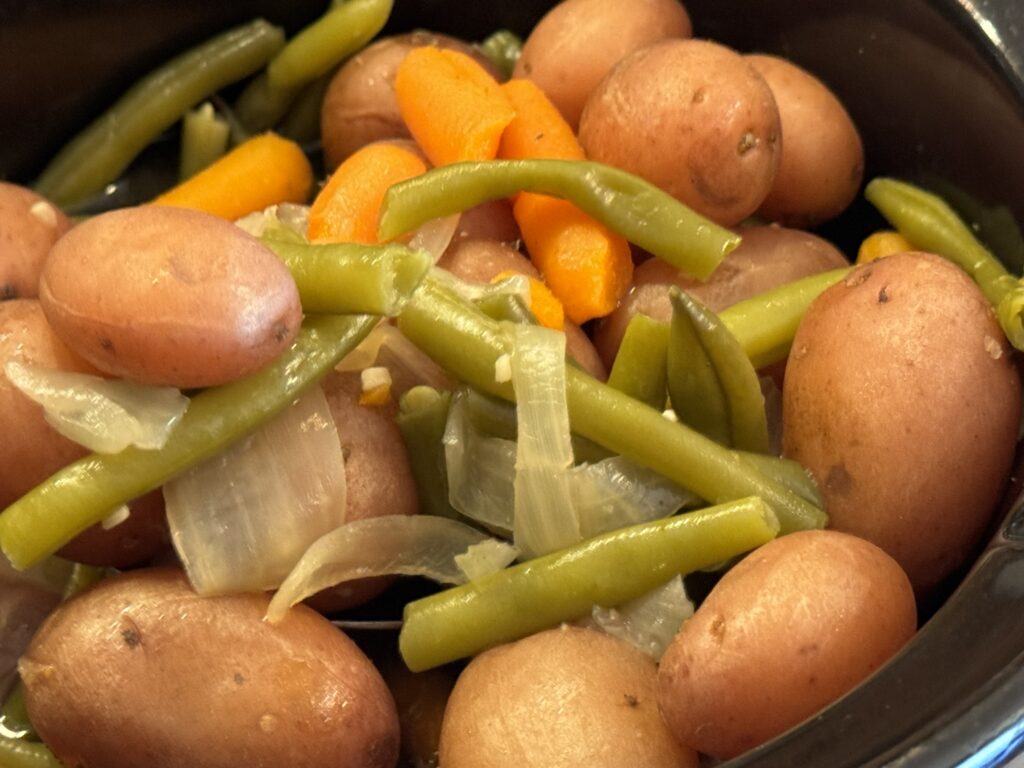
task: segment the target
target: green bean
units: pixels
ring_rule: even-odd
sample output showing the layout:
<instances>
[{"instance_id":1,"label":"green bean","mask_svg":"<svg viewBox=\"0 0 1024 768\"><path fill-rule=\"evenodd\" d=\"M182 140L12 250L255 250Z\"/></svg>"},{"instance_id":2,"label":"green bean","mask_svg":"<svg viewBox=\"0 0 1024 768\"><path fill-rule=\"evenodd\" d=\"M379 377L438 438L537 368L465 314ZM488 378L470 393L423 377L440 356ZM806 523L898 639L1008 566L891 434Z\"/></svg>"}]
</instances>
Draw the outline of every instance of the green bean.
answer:
<instances>
[{"instance_id":1,"label":"green bean","mask_svg":"<svg viewBox=\"0 0 1024 768\"><path fill-rule=\"evenodd\" d=\"M37 741L38 737L29 718L24 699L25 689L23 683L19 678L8 694L0 713L0 724L4 732L17 734L17 738Z\"/></svg>"},{"instance_id":2,"label":"green bean","mask_svg":"<svg viewBox=\"0 0 1024 768\"><path fill-rule=\"evenodd\" d=\"M727 406L730 444L741 449L758 453L769 453L770 447L765 403L757 372L737 340L716 315L680 289L674 287L669 291L673 307L673 331L677 326L677 320L690 324L714 370Z\"/></svg>"},{"instance_id":3,"label":"green bean","mask_svg":"<svg viewBox=\"0 0 1024 768\"><path fill-rule=\"evenodd\" d=\"M506 29L496 31L486 38L478 47L480 51L506 79L511 77L516 63L521 55L523 42L516 34Z\"/></svg>"},{"instance_id":4,"label":"green bean","mask_svg":"<svg viewBox=\"0 0 1024 768\"><path fill-rule=\"evenodd\" d=\"M5 768L62 768L62 765L45 744L4 737L0 737L0 764Z\"/></svg>"},{"instance_id":5,"label":"green bean","mask_svg":"<svg viewBox=\"0 0 1024 768\"><path fill-rule=\"evenodd\" d=\"M886 178L876 178L866 186L865 196L914 247L939 255L955 263L970 275L996 310L1000 323L1010 342L1016 349L1024 350L1024 287L976 237L971 230L950 206L938 196L905 182Z\"/></svg>"},{"instance_id":6,"label":"green bean","mask_svg":"<svg viewBox=\"0 0 1024 768\"><path fill-rule=\"evenodd\" d=\"M667 375L667 355L669 340L669 325L638 312L628 324L608 378L608 385L654 408L664 408L666 401Z\"/></svg>"},{"instance_id":7,"label":"green bean","mask_svg":"<svg viewBox=\"0 0 1024 768\"><path fill-rule=\"evenodd\" d=\"M205 101L200 107L187 113L182 121L181 154L179 165L179 179L185 180L193 176L219 158L226 152L230 137L230 126L228 122L218 117L211 103Z\"/></svg>"},{"instance_id":8,"label":"green bean","mask_svg":"<svg viewBox=\"0 0 1024 768\"><path fill-rule=\"evenodd\" d=\"M278 126L278 131L284 136L302 144L318 140L321 132L321 111L323 100L333 76L329 73L306 85L296 97L290 109Z\"/></svg>"},{"instance_id":9,"label":"green bean","mask_svg":"<svg viewBox=\"0 0 1024 768\"><path fill-rule=\"evenodd\" d=\"M457 163L432 170L415 178L393 185L387 192L382 209L379 230L380 240L388 240L415 229L427 221L463 211L490 200L508 197L522 191L536 192L566 199L625 238L688 273L702 279L707 278L725 255L739 244L740 237L702 217L668 194L638 177L616 168L595 162L540 159Z\"/></svg>"},{"instance_id":10,"label":"green bean","mask_svg":"<svg viewBox=\"0 0 1024 768\"><path fill-rule=\"evenodd\" d=\"M425 514L459 519L463 517L449 504L447 479L443 441L452 393L421 385L408 390L401 398L396 421L406 446L412 472L417 488L420 511Z\"/></svg>"},{"instance_id":11,"label":"green bean","mask_svg":"<svg viewBox=\"0 0 1024 768\"><path fill-rule=\"evenodd\" d=\"M63 590L62 599L67 600L79 594L100 581L108 575L108 569L79 563L75 563Z\"/></svg>"},{"instance_id":12,"label":"green bean","mask_svg":"<svg viewBox=\"0 0 1024 768\"><path fill-rule=\"evenodd\" d=\"M426 251L414 251L400 244L389 244L378 246L348 243L312 244L288 240L271 234L262 240L287 266L297 285L305 312L338 314L363 313L390 316L396 315L432 265L432 259Z\"/></svg>"},{"instance_id":13,"label":"green bean","mask_svg":"<svg viewBox=\"0 0 1024 768\"><path fill-rule=\"evenodd\" d=\"M661 413L570 366L566 370L566 392L572 431L607 449L647 467L713 503L750 495L760 496L773 507L785 531L824 526L826 519L823 512L781 485L743 463L736 454L682 424L667 420ZM397 321L401 330L417 346L456 377L485 392L507 400L514 400L511 384L495 379L495 362L510 350L499 325L482 314L428 275Z\"/></svg>"},{"instance_id":14,"label":"green bean","mask_svg":"<svg viewBox=\"0 0 1024 768\"><path fill-rule=\"evenodd\" d=\"M537 325L537 320L530 309L520 296L508 293L488 293L475 301L476 306L486 315L495 320L516 323Z\"/></svg>"},{"instance_id":15,"label":"green bean","mask_svg":"<svg viewBox=\"0 0 1024 768\"><path fill-rule=\"evenodd\" d=\"M748 463L766 476L776 481L817 507L823 507L824 501L818 487L810 473L799 463L795 461L765 454L736 451L741 460Z\"/></svg>"},{"instance_id":16,"label":"green bean","mask_svg":"<svg viewBox=\"0 0 1024 768\"><path fill-rule=\"evenodd\" d=\"M750 498L622 529L407 604L399 640L401 654L409 668L415 672L466 657L493 646L589 614L594 605L614 606L639 596L681 573L690 573L752 549L772 539L779 530L778 521L762 500Z\"/></svg>"},{"instance_id":17,"label":"green bean","mask_svg":"<svg viewBox=\"0 0 1024 768\"><path fill-rule=\"evenodd\" d=\"M65 146L47 167L36 182L37 191L61 206L74 203L102 190L104 186L116 179L131 162L154 138L181 118L187 110L223 87L239 80L262 68L284 44L283 31L265 21L258 20L222 34L172 60L137 83L112 107Z\"/></svg>"},{"instance_id":18,"label":"green bean","mask_svg":"<svg viewBox=\"0 0 1024 768\"><path fill-rule=\"evenodd\" d=\"M269 366L243 380L206 390L193 397L187 411L162 450L152 451L130 447L116 454L92 454L72 463L0 512L0 548L16 568L27 568L61 547L83 530L105 518L111 510L159 486L184 469L214 455L251 432L292 403L299 394L328 372L369 333L379 319L374 315L309 316L292 347Z\"/></svg>"},{"instance_id":19,"label":"green bean","mask_svg":"<svg viewBox=\"0 0 1024 768\"><path fill-rule=\"evenodd\" d=\"M235 143L240 143L252 135L266 131L277 125L289 111L301 92L301 87L285 88L271 86L267 73L263 72L253 78L246 86L233 104L233 112L241 131L234 137Z\"/></svg>"},{"instance_id":20,"label":"green bean","mask_svg":"<svg viewBox=\"0 0 1024 768\"><path fill-rule=\"evenodd\" d=\"M810 305L824 290L847 275L851 268L847 267L803 278L737 303L719 312L719 318L737 340L754 367L759 369L784 359L788 354L797 326Z\"/></svg>"}]
</instances>

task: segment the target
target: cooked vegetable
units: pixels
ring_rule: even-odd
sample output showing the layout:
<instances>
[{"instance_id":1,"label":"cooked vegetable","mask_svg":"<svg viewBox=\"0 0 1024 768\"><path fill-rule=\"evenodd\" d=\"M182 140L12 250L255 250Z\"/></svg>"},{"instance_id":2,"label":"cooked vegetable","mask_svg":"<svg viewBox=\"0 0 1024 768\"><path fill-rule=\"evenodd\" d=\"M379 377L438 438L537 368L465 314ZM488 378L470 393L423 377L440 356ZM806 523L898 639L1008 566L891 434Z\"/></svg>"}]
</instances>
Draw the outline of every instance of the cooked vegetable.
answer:
<instances>
[{"instance_id":1,"label":"cooked vegetable","mask_svg":"<svg viewBox=\"0 0 1024 768\"><path fill-rule=\"evenodd\" d=\"M523 42L515 33L506 29L496 31L487 37L478 47L481 53L487 57L505 79L511 77L516 64L521 54Z\"/></svg>"},{"instance_id":2,"label":"cooked vegetable","mask_svg":"<svg viewBox=\"0 0 1024 768\"><path fill-rule=\"evenodd\" d=\"M228 121L218 116L211 102L204 102L201 106L189 111L183 118L181 132L181 150L179 164L179 180L183 181L190 178L226 154L230 137L230 125Z\"/></svg>"},{"instance_id":3,"label":"cooked vegetable","mask_svg":"<svg viewBox=\"0 0 1024 768\"><path fill-rule=\"evenodd\" d=\"M39 193L62 205L78 202L102 190L105 185L115 180L139 153L160 133L172 125L196 104L228 85L242 79L263 67L284 45L284 36L280 29L262 20L257 20L222 34L172 60L143 79L130 90L107 112L80 133L53 158L34 185Z\"/></svg>"},{"instance_id":4,"label":"cooked vegetable","mask_svg":"<svg viewBox=\"0 0 1024 768\"><path fill-rule=\"evenodd\" d=\"M61 764L45 744L0 736L0 759L7 768L61 768Z\"/></svg>"},{"instance_id":5,"label":"cooked vegetable","mask_svg":"<svg viewBox=\"0 0 1024 768\"><path fill-rule=\"evenodd\" d=\"M880 230L865 238L858 249L856 263L861 264L901 252L914 250L913 245L904 237L897 232L889 230Z\"/></svg>"},{"instance_id":6,"label":"cooked vegetable","mask_svg":"<svg viewBox=\"0 0 1024 768\"><path fill-rule=\"evenodd\" d=\"M656 409L662 408L666 405L667 389L667 356L669 340L669 325L642 314L636 314L627 327L608 378L608 385Z\"/></svg>"},{"instance_id":7,"label":"cooked vegetable","mask_svg":"<svg viewBox=\"0 0 1024 768\"><path fill-rule=\"evenodd\" d=\"M3 244L3 257L0 263L0 301L18 298L37 298L39 277L47 254L55 241L71 228L72 222L62 211L43 197L24 187L0 181L0 240Z\"/></svg>"},{"instance_id":8,"label":"cooked vegetable","mask_svg":"<svg viewBox=\"0 0 1024 768\"><path fill-rule=\"evenodd\" d=\"M403 396L399 404L400 409L396 419L409 457L410 467L414 477L421 511L428 515L457 518L458 514L449 503L442 442L448 417L451 394L425 386L419 386L411 389Z\"/></svg>"}]
</instances>

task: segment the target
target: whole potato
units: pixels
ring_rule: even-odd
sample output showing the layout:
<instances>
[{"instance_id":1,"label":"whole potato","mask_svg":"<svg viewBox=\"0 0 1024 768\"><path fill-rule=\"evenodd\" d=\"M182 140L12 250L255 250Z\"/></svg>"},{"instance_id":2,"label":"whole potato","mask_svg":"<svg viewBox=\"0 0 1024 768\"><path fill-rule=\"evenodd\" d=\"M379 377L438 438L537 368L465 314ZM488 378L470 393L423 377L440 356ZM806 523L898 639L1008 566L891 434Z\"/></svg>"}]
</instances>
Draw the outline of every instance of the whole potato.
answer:
<instances>
[{"instance_id":1,"label":"whole potato","mask_svg":"<svg viewBox=\"0 0 1024 768\"><path fill-rule=\"evenodd\" d=\"M805 531L781 537L751 553L721 579L690 620L684 624L662 658L658 676L658 701L667 723L679 741L715 758L732 758L789 729L858 684L898 651L916 631L916 608L911 585L897 563L876 546L856 537L833 531Z\"/></svg>"},{"instance_id":2,"label":"whole potato","mask_svg":"<svg viewBox=\"0 0 1024 768\"><path fill-rule=\"evenodd\" d=\"M229 222L201 212L170 207L144 206L103 213L77 226L53 245L40 281L40 301L53 330L73 350L105 373L151 384L191 388L223 384L257 371L286 349L299 331L302 313L296 286L285 265L264 245Z\"/></svg>"},{"instance_id":3,"label":"whole potato","mask_svg":"<svg viewBox=\"0 0 1024 768\"><path fill-rule=\"evenodd\" d=\"M471 56L498 78L498 73L489 60L470 44L450 36L422 31L377 40L347 61L333 77L325 95L321 110L321 133L325 164L328 170L332 170L357 149L374 141L411 137L400 115L393 87L395 74L401 61L414 48L428 46L457 50Z\"/></svg>"},{"instance_id":4,"label":"whole potato","mask_svg":"<svg viewBox=\"0 0 1024 768\"><path fill-rule=\"evenodd\" d=\"M531 79L542 89L574 130L578 127L586 100L598 84L619 61L634 51L666 38L689 38L693 31L688 13L678 0L635 0L627 4L616 0L563 0L552 8L534 27L524 44L513 73L514 77Z\"/></svg>"},{"instance_id":5,"label":"whole potato","mask_svg":"<svg viewBox=\"0 0 1024 768\"><path fill-rule=\"evenodd\" d=\"M764 218L797 227L811 227L836 217L853 201L860 187L864 169L863 145L855 125L842 104L827 86L811 74L785 59L767 55L747 55L747 59L765 79L772 91L781 119L783 146L779 167L773 186L757 212Z\"/></svg>"},{"instance_id":6,"label":"whole potato","mask_svg":"<svg viewBox=\"0 0 1024 768\"><path fill-rule=\"evenodd\" d=\"M38 283L43 264L53 243L72 227L72 222L61 210L44 198L31 190L14 184L0 181L0 300L16 298L34 298L38 296Z\"/></svg>"},{"instance_id":7,"label":"whole potato","mask_svg":"<svg viewBox=\"0 0 1024 768\"><path fill-rule=\"evenodd\" d=\"M27 710L38 732L63 764L83 768L165 768L308 767L384 768L395 765L400 744L395 704L380 676L360 650L343 633L313 611L298 605L277 626L262 620L270 598L261 594L200 597L193 593L183 575L172 568L129 572L103 581L55 611L34 638L18 667L25 685Z\"/></svg>"},{"instance_id":8,"label":"whole potato","mask_svg":"<svg viewBox=\"0 0 1024 768\"><path fill-rule=\"evenodd\" d=\"M997 505L1013 459L1021 408L1019 376L1004 335L986 298L963 271L935 255L903 252L859 267L845 280L831 287L813 303L796 332L788 363L783 394L784 452L812 472L823 494L832 527L873 541L900 563L920 595L927 593L974 553Z\"/></svg>"},{"instance_id":9,"label":"whole potato","mask_svg":"<svg viewBox=\"0 0 1024 768\"><path fill-rule=\"evenodd\" d=\"M746 58L724 46L707 40L663 40L628 56L615 67L589 97L580 120L579 139L588 157L638 174L720 225L734 226L757 210L773 185L780 158L782 141L779 115L769 86Z\"/></svg>"},{"instance_id":10,"label":"whole potato","mask_svg":"<svg viewBox=\"0 0 1024 768\"><path fill-rule=\"evenodd\" d=\"M668 290L673 285L684 289L716 313L740 301L797 279L849 265L842 253L829 242L810 233L778 226L752 226L738 230L742 237L741 245L726 256L707 281L703 282L678 271L675 267L659 259L648 259L636 268L632 287L618 308L600 322L594 334L594 344L606 366L611 366L629 322L635 314L640 313L667 322L673 313Z\"/></svg>"},{"instance_id":11,"label":"whole potato","mask_svg":"<svg viewBox=\"0 0 1024 768\"><path fill-rule=\"evenodd\" d=\"M648 656L622 641L595 630L563 625L487 651L474 658L458 679L445 710L439 748L440 765L449 768L618 768L634 765L650 768L697 768L697 754L676 742L659 715L656 698L656 665Z\"/></svg>"}]
</instances>

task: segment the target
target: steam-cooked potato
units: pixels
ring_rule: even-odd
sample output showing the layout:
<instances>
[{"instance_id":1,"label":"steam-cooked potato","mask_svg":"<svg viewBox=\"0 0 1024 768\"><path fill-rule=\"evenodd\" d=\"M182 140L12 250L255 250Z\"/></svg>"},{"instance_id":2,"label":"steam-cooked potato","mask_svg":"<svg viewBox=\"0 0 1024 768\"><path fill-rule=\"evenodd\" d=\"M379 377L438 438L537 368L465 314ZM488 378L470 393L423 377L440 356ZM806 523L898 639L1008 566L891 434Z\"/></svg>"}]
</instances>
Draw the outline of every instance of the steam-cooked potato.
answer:
<instances>
[{"instance_id":1,"label":"steam-cooked potato","mask_svg":"<svg viewBox=\"0 0 1024 768\"><path fill-rule=\"evenodd\" d=\"M595 630L564 626L489 650L476 657L460 675L448 703L442 726L439 756L443 768L609 768L634 765L646 768L697 768L696 753L676 743L659 715L655 693L656 664L631 645Z\"/></svg>"},{"instance_id":2,"label":"steam-cooked potato","mask_svg":"<svg viewBox=\"0 0 1024 768\"><path fill-rule=\"evenodd\" d=\"M862 681L902 647L916 630L916 606L908 579L895 561L874 545L853 536L831 531L807 531L784 536L758 549L725 574L690 620L685 623L662 658L658 678L658 701L668 725L681 742L716 758L729 758L746 751L794 726Z\"/></svg>"},{"instance_id":3,"label":"steam-cooked potato","mask_svg":"<svg viewBox=\"0 0 1024 768\"><path fill-rule=\"evenodd\" d=\"M395 704L377 671L349 638L313 611L298 605L278 626L262 620L270 598L264 595L196 596L178 570L134 571L110 578L59 608L36 635L20 663L29 715L38 732L64 765L85 768L165 768L308 767L393 768L398 757L399 737Z\"/></svg>"},{"instance_id":4,"label":"steam-cooked potato","mask_svg":"<svg viewBox=\"0 0 1024 768\"><path fill-rule=\"evenodd\" d=\"M41 196L29 189L6 182L0 182L0 300L16 298L34 298L38 296L38 284L42 267L50 248L57 239L72 227L72 222L61 210Z\"/></svg>"},{"instance_id":5,"label":"steam-cooked potato","mask_svg":"<svg viewBox=\"0 0 1024 768\"><path fill-rule=\"evenodd\" d=\"M706 40L665 40L635 52L621 61L592 93L580 119L579 138L588 157L638 174L721 225L734 226L757 210L771 188L779 162L782 141L779 114L767 83L745 58L729 48Z\"/></svg>"},{"instance_id":6,"label":"steam-cooked potato","mask_svg":"<svg viewBox=\"0 0 1024 768\"><path fill-rule=\"evenodd\" d=\"M785 454L806 466L818 481L832 527L870 539L901 563L918 593L926 593L973 554L997 504L1013 458L1020 416L1020 381L1007 341L985 297L965 273L945 260L926 253L902 253L863 265L816 300L799 326L789 358L783 394Z\"/></svg>"},{"instance_id":7,"label":"steam-cooked potato","mask_svg":"<svg viewBox=\"0 0 1024 768\"><path fill-rule=\"evenodd\" d=\"M541 88L575 130L588 97L605 75L623 58L634 51L666 38L688 38L692 33L691 20L679 0L637 0L627 3L616 0L563 0L552 8L533 29L525 42L513 73L514 77L531 79Z\"/></svg>"}]
</instances>

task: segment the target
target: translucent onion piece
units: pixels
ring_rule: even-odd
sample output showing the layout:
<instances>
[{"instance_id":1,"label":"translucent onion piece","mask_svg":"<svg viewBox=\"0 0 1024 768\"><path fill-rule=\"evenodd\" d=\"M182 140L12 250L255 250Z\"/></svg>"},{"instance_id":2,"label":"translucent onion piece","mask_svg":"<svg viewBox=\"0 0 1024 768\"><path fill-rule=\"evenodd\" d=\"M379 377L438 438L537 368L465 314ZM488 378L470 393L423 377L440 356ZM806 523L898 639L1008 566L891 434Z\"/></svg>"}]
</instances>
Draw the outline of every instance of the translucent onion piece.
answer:
<instances>
[{"instance_id":1,"label":"translucent onion piece","mask_svg":"<svg viewBox=\"0 0 1024 768\"><path fill-rule=\"evenodd\" d=\"M456 565L468 580L472 581L497 572L514 562L518 555L518 549L506 542L495 539L486 539L480 543L472 546L464 553L455 557Z\"/></svg>"},{"instance_id":2,"label":"translucent onion piece","mask_svg":"<svg viewBox=\"0 0 1024 768\"><path fill-rule=\"evenodd\" d=\"M403 335L394 325L383 321L366 338L362 343L339 363L337 369L343 371L360 371L376 365L386 367L392 375L392 396L398 400L408 389L420 384L447 390L454 388L454 383L444 370Z\"/></svg>"},{"instance_id":3,"label":"translucent onion piece","mask_svg":"<svg viewBox=\"0 0 1024 768\"><path fill-rule=\"evenodd\" d=\"M408 243L408 247L414 250L425 250L431 255L433 263L437 263L448 247L457 231L461 215L457 213L444 217L430 220L417 229Z\"/></svg>"},{"instance_id":4,"label":"translucent onion piece","mask_svg":"<svg viewBox=\"0 0 1024 768\"><path fill-rule=\"evenodd\" d=\"M308 224L309 206L290 203L282 203L270 206L262 211L252 213L235 221L236 225L254 237L260 238L268 234L290 240L305 241Z\"/></svg>"},{"instance_id":5,"label":"translucent onion piece","mask_svg":"<svg viewBox=\"0 0 1024 768\"><path fill-rule=\"evenodd\" d=\"M445 287L455 292L464 299L468 301L477 301L484 298L505 295L511 295L520 298L526 306L530 306L530 287L529 278L524 275L512 275L493 283L479 283L462 280L447 270L436 268L429 272L430 279L440 283Z\"/></svg>"},{"instance_id":6,"label":"translucent onion piece","mask_svg":"<svg viewBox=\"0 0 1024 768\"><path fill-rule=\"evenodd\" d=\"M687 596L681 575L647 594L614 608L594 607L591 618L594 624L604 631L633 645L656 660L659 660L685 620L689 619L694 613L694 606Z\"/></svg>"},{"instance_id":7,"label":"translucent onion piece","mask_svg":"<svg viewBox=\"0 0 1024 768\"><path fill-rule=\"evenodd\" d=\"M517 406L517 446L514 488L514 543L526 557L536 557L577 543L581 538L579 519L574 507L568 471L573 461L565 387L565 334L539 326L508 324L507 328L513 339L512 380Z\"/></svg>"},{"instance_id":8,"label":"translucent onion piece","mask_svg":"<svg viewBox=\"0 0 1024 768\"><path fill-rule=\"evenodd\" d=\"M410 517L391 515L352 521L325 535L310 546L280 587L269 605L266 618L273 623L279 621L291 606L322 590L350 580L381 575L400 575L423 576L442 583L455 584L464 583L467 579L455 563L455 557L464 553L472 546L489 538L475 529L448 518L420 515Z\"/></svg>"},{"instance_id":9,"label":"translucent onion piece","mask_svg":"<svg viewBox=\"0 0 1024 768\"><path fill-rule=\"evenodd\" d=\"M150 386L116 379L106 379L83 373L54 370L12 360L4 366L4 374L22 393L43 407L47 422L62 435L94 451L101 453L116 453L131 445L144 449L161 449L174 426L185 413L190 401L175 388Z\"/></svg>"},{"instance_id":10,"label":"translucent onion piece","mask_svg":"<svg viewBox=\"0 0 1024 768\"><path fill-rule=\"evenodd\" d=\"M315 387L265 427L219 456L199 465L163 487L172 540L193 585L200 594L263 590L277 587L313 541L345 522L345 471L338 434L325 397L320 387Z\"/></svg>"}]
</instances>

